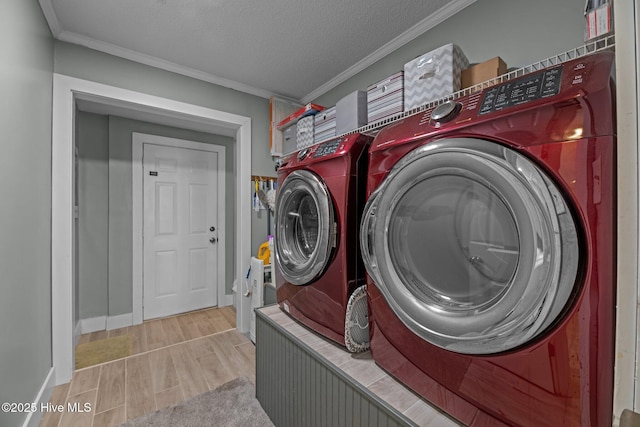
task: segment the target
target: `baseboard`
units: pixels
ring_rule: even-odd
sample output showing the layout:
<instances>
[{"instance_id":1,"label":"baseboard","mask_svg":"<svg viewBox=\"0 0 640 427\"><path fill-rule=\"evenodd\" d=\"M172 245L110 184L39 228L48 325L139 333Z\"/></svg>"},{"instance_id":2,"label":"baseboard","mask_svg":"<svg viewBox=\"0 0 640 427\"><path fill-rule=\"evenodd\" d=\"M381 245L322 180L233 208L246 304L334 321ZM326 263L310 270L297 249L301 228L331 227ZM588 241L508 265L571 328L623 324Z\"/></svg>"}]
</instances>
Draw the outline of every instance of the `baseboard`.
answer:
<instances>
[{"instance_id":1,"label":"baseboard","mask_svg":"<svg viewBox=\"0 0 640 427\"><path fill-rule=\"evenodd\" d=\"M106 324L106 329L111 330L125 327L133 325L133 313L120 314L122 315L111 316L107 317Z\"/></svg>"},{"instance_id":2,"label":"baseboard","mask_svg":"<svg viewBox=\"0 0 640 427\"><path fill-rule=\"evenodd\" d=\"M133 313L127 313L122 315L110 316L101 316L83 319L80 320L80 328L81 334L89 333L99 331L116 329L133 325Z\"/></svg>"},{"instance_id":3,"label":"baseboard","mask_svg":"<svg viewBox=\"0 0 640 427\"><path fill-rule=\"evenodd\" d=\"M235 292L234 294L230 294L224 295L224 298L221 298L221 301L219 301L218 306L221 307L230 306L234 306L235 308Z\"/></svg>"},{"instance_id":4,"label":"baseboard","mask_svg":"<svg viewBox=\"0 0 640 427\"><path fill-rule=\"evenodd\" d=\"M82 334L82 328L81 321L77 321L73 333L73 347L75 348L78 343L80 335Z\"/></svg>"},{"instance_id":5,"label":"baseboard","mask_svg":"<svg viewBox=\"0 0 640 427\"><path fill-rule=\"evenodd\" d=\"M83 319L80 319L80 328L81 334L84 334L99 331L106 330L106 322L107 316L100 316L96 317Z\"/></svg>"},{"instance_id":6,"label":"baseboard","mask_svg":"<svg viewBox=\"0 0 640 427\"><path fill-rule=\"evenodd\" d=\"M55 368L51 367L47 376L33 403L39 408L48 403L55 387L55 379L54 370ZM29 412L23 424L23 427L38 427L45 412L39 410L37 411Z\"/></svg>"},{"instance_id":7,"label":"baseboard","mask_svg":"<svg viewBox=\"0 0 640 427\"><path fill-rule=\"evenodd\" d=\"M74 347L77 343L77 337L82 334L106 330L111 330L134 325L133 318L133 312L114 316L101 316L90 318L82 319L76 324L76 328L74 331ZM235 294L227 294L218 303L218 307L232 306L236 307Z\"/></svg>"}]
</instances>

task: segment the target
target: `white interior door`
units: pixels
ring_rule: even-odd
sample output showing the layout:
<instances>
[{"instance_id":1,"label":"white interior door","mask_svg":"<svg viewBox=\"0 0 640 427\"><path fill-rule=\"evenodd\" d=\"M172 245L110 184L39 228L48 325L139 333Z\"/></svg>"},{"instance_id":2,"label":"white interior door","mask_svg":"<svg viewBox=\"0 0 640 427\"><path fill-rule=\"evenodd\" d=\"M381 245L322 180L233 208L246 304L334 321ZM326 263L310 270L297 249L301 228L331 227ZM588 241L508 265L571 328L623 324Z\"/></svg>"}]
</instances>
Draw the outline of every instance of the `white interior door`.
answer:
<instances>
[{"instance_id":1,"label":"white interior door","mask_svg":"<svg viewBox=\"0 0 640 427\"><path fill-rule=\"evenodd\" d=\"M144 254L143 281L143 318L147 319L171 315L217 305L218 212L217 175L218 153L149 144L143 144L143 195L144 214L143 237Z\"/></svg>"}]
</instances>

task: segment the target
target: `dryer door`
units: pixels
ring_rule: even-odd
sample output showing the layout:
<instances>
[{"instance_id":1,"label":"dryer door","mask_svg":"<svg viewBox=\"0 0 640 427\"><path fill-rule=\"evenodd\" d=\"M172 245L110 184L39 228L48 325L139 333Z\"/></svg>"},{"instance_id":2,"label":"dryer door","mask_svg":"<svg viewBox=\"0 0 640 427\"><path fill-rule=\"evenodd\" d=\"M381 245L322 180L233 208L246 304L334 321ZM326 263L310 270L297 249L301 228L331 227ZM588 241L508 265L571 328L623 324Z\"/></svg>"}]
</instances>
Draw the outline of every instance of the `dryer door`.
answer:
<instances>
[{"instance_id":1,"label":"dryer door","mask_svg":"<svg viewBox=\"0 0 640 427\"><path fill-rule=\"evenodd\" d=\"M275 215L276 225L276 233L275 242L277 263L284 278L289 282L295 285L305 285L317 279L325 269L329 261L332 250L335 245L335 222L333 205L328 191L322 180L312 172L301 170L290 173L280 187L277 194Z\"/></svg>"},{"instance_id":2,"label":"dryer door","mask_svg":"<svg viewBox=\"0 0 640 427\"><path fill-rule=\"evenodd\" d=\"M452 351L469 354L489 354L501 352L528 343L556 321L574 293L580 254L575 224L570 211L557 187L537 166L516 151L488 141L464 138L431 142L409 153L398 163L368 201L362 221L361 238L364 260L369 274L393 310L409 329L427 341Z\"/></svg>"}]
</instances>

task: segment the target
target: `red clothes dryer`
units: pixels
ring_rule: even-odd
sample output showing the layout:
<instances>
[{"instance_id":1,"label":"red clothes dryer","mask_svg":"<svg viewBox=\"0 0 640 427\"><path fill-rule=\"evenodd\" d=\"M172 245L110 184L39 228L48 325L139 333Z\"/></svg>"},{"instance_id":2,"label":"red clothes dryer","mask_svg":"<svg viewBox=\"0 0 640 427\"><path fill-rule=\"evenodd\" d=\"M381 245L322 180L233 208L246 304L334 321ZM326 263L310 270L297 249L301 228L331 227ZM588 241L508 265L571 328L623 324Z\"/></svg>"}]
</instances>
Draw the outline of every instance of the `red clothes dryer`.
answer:
<instances>
[{"instance_id":1,"label":"red clothes dryer","mask_svg":"<svg viewBox=\"0 0 640 427\"><path fill-rule=\"evenodd\" d=\"M366 274L360 254L358 233L361 216L365 201L367 152L372 137L353 134L301 150L285 159L278 171L278 188L275 217L276 287L277 301L283 310L306 326L353 351L368 349L368 319L366 294L364 288ZM350 296L360 287L361 304L350 306L351 318L345 318Z\"/></svg>"},{"instance_id":2,"label":"red clothes dryer","mask_svg":"<svg viewBox=\"0 0 640 427\"><path fill-rule=\"evenodd\" d=\"M369 196L361 224L361 245L368 276L371 351L377 363L420 395L468 426L600 426L611 425L614 340L616 199L613 52L602 52L544 69L436 106L385 128L376 137L371 145L367 191Z\"/></svg>"}]
</instances>

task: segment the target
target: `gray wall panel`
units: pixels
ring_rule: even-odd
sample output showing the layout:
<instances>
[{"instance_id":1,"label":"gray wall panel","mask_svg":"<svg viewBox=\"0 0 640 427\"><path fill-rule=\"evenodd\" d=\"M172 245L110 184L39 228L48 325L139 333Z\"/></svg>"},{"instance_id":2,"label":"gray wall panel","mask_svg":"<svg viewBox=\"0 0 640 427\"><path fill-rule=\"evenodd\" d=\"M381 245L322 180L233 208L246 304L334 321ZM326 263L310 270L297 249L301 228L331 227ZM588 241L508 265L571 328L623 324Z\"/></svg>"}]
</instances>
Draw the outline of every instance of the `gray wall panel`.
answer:
<instances>
[{"instance_id":1,"label":"gray wall panel","mask_svg":"<svg viewBox=\"0 0 640 427\"><path fill-rule=\"evenodd\" d=\"M109 291L108 286L109 275L108 266L109 244L109 143L108 134L109 120L107 116L102 116L78 111L76 118L76 145L78 149L78 174L77 178L78 198L78 263L78 293L77 297L79 318L84 319L107 315Z\"/></svg>"},{"instance_id":2,"label":"gray wall panel","mask_svg":"<svg viewBox=\"0 0 640 427\"><path fill-rule=\"evenodd\" d=\"M256 396L270 418L279 427L313 427L317 426L346 427L400 426L411 425L410 421L403 416L390 410L375 397L354 383L352 379L309 348L262 313L257 311L256 322Z\"/></svg>"},{"instance_id":3,"label":"gray wall panel","mask_svg":"<svg viewBox=\"0 0 640 427\"><path fill-rule=\"evenodd\" d=\"M0 287L2 294L0 301L0 402L33 402L52 366L51 311L51 139L53 40L37 1L3 0L0 4L0 126L2 133L2 153L0 157L0 193L2 200L0 211ZM26 418L26 412L8 413L0 412L0 426L20 426Z\"/></svg>"}]
</instances>

